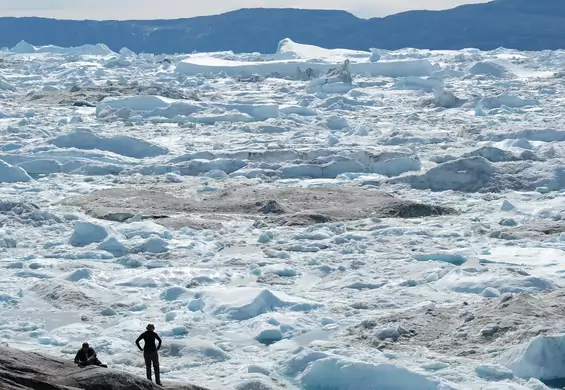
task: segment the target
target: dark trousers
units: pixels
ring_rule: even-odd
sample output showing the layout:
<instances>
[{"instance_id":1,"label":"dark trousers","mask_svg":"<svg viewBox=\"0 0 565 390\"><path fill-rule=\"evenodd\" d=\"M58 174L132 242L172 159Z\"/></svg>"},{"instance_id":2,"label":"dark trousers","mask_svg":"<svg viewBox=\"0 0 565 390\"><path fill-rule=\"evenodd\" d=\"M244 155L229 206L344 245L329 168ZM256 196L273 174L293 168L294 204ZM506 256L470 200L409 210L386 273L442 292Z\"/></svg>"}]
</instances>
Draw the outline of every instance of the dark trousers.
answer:
<instances>
[{"instance_id":1,"label":"dark trousers","mask_svg":"<svg viewBox=\"0 0 565 390\"><path fill-rule=\"evenodd\" d=\"M79 367L85 367L95 365L95 366L99 366L105 368L107 368L107 365L101 363L98 359L94 359L94 360L87 362L86 361L80 362L78 363Z\"/></svg>"},{"instance_id":2,"label":"dark trousers","mask_svg":"<svg viewBox=\"0 0 565 390\"><path fill-rule=\"evenodd\" d=\"M157 350L152 352L148 352L144 353L144 357L146 368L147 380L151 380L152 377L151 372L151 366L152 364L154 369L155 375L156 383L160 383L159 359L159 358Z\"/></svg>"}]
</instances>

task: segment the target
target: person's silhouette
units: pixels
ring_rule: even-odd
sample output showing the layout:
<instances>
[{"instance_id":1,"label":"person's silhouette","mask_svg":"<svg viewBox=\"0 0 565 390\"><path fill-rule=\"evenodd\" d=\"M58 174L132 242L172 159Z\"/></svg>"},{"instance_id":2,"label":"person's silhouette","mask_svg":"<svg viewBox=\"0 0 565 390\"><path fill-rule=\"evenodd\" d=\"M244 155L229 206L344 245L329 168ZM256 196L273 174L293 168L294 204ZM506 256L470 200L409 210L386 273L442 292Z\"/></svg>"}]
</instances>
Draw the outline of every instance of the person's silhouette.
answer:
<instances>
[{"instance_id":1,"label":"person's silhouette","mask_svg":"<svg viewBox=\"0 0 565 390\"><path fill-rule=\"evenodd\" d=\"M98 359L95 350L86 342L82 344L82 348L78 351L75 357L74 362L80 367L84 367L94 365L102 367L107 368L107 365L102 364Z\"/></svg>"},{"instance_id":2,"label":"person's silhouette","mask_svg":"<svg viewBox=\"0 0 565 390\"><path fill-rule=\"evenodd\" d=\"M156 384L161 386L160 375L159 360L158 351L161 347L162 341L161 339L155 331L154 332L155 328L153 324L149 324L146 328L146 332L142 333L135 342L138 348L144 353L144 357L146 368L147 379L151 381L152 380L151 373L151 363L154 369L155 375ZM144 340L144 347L142 348L139 344L141 340ZM155 340L159 341L158 342L158 346L156 346Z\"/></svg>"}]
</instances>

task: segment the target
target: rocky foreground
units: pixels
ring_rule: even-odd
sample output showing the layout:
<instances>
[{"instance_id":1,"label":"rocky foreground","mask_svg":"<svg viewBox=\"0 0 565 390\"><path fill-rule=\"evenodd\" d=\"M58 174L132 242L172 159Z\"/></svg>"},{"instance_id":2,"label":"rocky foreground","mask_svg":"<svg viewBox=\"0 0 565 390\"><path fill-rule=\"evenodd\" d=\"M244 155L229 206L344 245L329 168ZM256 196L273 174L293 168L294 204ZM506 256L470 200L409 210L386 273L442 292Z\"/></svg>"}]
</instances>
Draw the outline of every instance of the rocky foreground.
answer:
<instances>
[{"instance_id":1,"label":"rocky foreground","mask_svg":"<svg viewBox=\"0 0 565 390\"><path fill-rule=\"evenodd\" d=\"M39 389L60 390L73 390L77 389L92 390L143 390L160 389L160 387L143 378L120 371L98 367L78 368L72 361L60 359L52 356L4 347L0 347L0 389L5 390ZM190 385L183 385L164 382L164 386L168 389L183 390L207 390L201 387Z\"/></svg>"}]
</instances>

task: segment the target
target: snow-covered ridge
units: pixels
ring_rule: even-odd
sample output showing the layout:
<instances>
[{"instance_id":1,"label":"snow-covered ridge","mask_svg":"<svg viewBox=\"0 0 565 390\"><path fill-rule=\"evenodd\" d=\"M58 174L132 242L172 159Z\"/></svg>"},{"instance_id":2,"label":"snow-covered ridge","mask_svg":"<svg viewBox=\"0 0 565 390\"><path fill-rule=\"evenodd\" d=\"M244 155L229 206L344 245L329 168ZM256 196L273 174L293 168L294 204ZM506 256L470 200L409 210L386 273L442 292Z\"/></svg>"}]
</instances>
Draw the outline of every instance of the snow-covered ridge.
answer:
<instances>
[{"instance_id":1,"label":"snow-covered ridge","mask_svg":"<svg viewBox=\"0 0 565 390\"><path fill-rule=\"evenodd\" d=\"M55 45L41 46L37 47L24 41L23 40L9 50L9 52L20 54L48 53L57 54L93 55L98 56L117 54L111 50L104 44L88 45L84 45L77 47L72 47L68 48L56 46Z\"/></svg>"},{"instance_id":2,"label":"snow-covered ridge","mask_svg":"<svg viewBox=\"0 0 565 390\"><path fill-rule=\"evenodd\" d=\"M110 53L104 45L71 48L19 46L0 53L0 286L0 343L69 357L87 339L109 365L143 375L142 363L131 344L150 321L165 341L161 357L164 377L179 381L188 378L211 389L387 390L392 389L543 389L562 380L558 370L559 352L564 312L555 304L563 299L565 154L564 85L565 58L561 52L383 50L329 50L282 40L275 54L196 53L168 56L138 54L126 49Z\"/></svg>"}]
</instances>

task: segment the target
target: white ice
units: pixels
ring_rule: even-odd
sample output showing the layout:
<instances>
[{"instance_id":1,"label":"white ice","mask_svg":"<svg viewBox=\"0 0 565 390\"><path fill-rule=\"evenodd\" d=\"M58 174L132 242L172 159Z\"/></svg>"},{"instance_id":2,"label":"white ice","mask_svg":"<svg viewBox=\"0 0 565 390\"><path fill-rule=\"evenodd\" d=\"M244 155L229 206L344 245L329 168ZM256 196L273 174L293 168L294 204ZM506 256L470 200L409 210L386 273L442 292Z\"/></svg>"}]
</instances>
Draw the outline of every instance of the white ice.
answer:
<instances>
[{"instance_id":1,"label":"white ice","mask_svg":"<svg viewBox=\"0 0 565 390\"><path fill-rule=\"evenodd\" d=\"M376 323L370 339L359 337L362 325L384 316L447 308L483 307L524 293L541 298L562 291L565 261L565 183L564 52L553 52L400 50L330 50L283 40L275 54L194 53L170 56L133 53L125 48L116 54L102 44L75 48L35 47L23 42L3 52L0 80L0 344L72 358L83 341L90 341L106 364L142 375L145 369L133 343L150 321L164 339L161 361L164 378L194 383L212 389L397 390L498 389L545 389L543 381L564 379L563 322L516 324L503 343L484 339L484 345L468 345L463 331L447 334L452 349L408 342L400 347L406 331L398 322ZM236 183L261 190L274 187L339 187L355 185L423 203L453 207L457 214L417 219L379 218L321 223L311 226L264 226L242 216L215 215L212 223L198 215L188 216L203 226L183 225L186 216L179 212L165 225L144 215L113 210L113 220L99 220L85 210L67 205L65 199L102 189L126 187L189 199L232 188ZM505 329L503 317L483 329ZM456 321L474 321L468 312Z\"/></svg>"}]
</instances>

